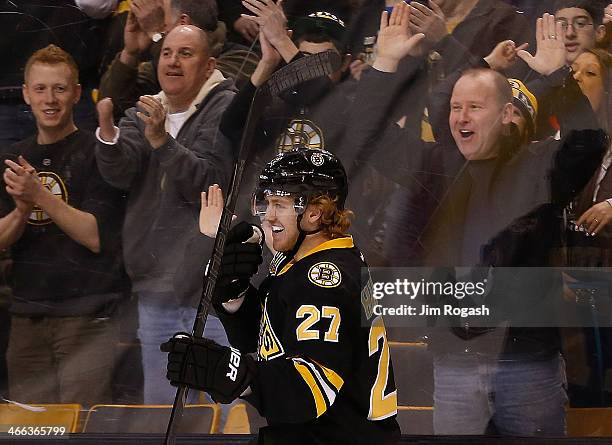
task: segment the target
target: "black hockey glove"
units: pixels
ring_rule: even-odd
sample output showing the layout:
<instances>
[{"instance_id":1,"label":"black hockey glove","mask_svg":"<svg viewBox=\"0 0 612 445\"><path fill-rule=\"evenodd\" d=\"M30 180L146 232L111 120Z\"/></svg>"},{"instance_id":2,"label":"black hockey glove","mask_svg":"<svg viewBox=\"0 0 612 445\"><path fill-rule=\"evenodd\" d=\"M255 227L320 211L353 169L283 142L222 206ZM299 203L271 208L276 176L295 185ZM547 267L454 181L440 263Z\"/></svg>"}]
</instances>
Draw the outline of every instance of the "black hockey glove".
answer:
<instances>
[{"instance_id":1,"label":"black hockey glove","mask_svg":"<svg viewBox=\"0 0 612 445\"><path fill-rule=\"evenodd\" d=\"M183 385L207 392L216 403L230 403L238 397L248 387L256 369L254 359L247 355L242 355L237 349L222 346L211 340L204 338L194 338L190 335L185 333L177 333L171 339L160 346L161 352L168 352L167 378L173 386Z\"/></svg>"},{"instance_id":2,"label":"black hockey glove","mask_svg":"<svg viewBox=\"0 0 612 445\"><path fill-rule=\"evenodd\" d=\"M248 288L251 277L256 274L259 266L263 261L262 252L263 230L246 222L240 222L229 231L226 239L223 257L222 257L220 273L215 290L215 303L221 303L237 298Z\"/></svg>"}]
</instances>

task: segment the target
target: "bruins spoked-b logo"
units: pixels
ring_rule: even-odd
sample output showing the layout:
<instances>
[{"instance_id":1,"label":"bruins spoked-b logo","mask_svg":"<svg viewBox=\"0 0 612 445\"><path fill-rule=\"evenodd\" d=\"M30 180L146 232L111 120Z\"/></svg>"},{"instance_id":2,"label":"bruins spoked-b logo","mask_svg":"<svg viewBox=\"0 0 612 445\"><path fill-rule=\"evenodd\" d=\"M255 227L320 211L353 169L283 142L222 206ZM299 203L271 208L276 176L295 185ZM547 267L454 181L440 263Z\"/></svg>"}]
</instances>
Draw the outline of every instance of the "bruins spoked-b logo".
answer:
<instances>
[{"instance_id":1,"label":"bruins spoked-b logo","mask_svg":"<svg viewBox=\"0 0 612 445\"><path fill-rule=\"evenodd\" d=\"M318 167L322 166L324 164L325 160L325 159L320 152L316 152L311 155L311 160L312 164Z\"/></svg>"},{"instance_id":2,"label":"bruins spoked-b logo","mask_svg":"<svg viewBox=\"0 0 612 445\"><path fill-rule=\"evenodd\" d=\"M297 120L292 120L284 132L280 136L278 144L278 152L284 152L291 151L298 148L304 148L320 150L324 150L325 148L323 134L322 130L310 120L295 119Z\"/></svg>"},{"instance_id":3,"label":"bruins spoked-b logo","mask_svg":"<svg viewBox=\"0 0 612 445\"><path fill-rule=\"evenodd\" d=\"M49 190L52 194L61 198L64 202L68 203L68 195L66 187L61 178L56 174L52 172L39 172L38 177L43 186ZM46 213L38 206L34 206L27 223L34 225L43 225L50 224L52 221Z\"/></svg>"},{"instance_id":4,"label":"bruins spoked-b logo","mask_svg":"<svg viewBox=\"0 0 612 445\"><path fill-rule=\"evenodd\" d=\"M342 277L339 268L334 264L330 262L320 262L310 267L308 274L308 279L314 284L321 287L328 288L337 287L341 282Z\"/></svg>"}]
</instances>

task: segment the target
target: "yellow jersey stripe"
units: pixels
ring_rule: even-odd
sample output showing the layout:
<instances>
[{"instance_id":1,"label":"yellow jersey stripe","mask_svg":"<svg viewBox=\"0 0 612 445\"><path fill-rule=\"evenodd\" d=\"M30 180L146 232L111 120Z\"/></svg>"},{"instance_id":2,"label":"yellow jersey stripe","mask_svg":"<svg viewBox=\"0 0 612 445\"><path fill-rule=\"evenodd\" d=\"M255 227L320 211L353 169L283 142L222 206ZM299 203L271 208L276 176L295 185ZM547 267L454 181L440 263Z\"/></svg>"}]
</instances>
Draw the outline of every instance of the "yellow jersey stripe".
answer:
<instances>
[{"instance_id":1,"label":"yellow jersey stripe","mask_svg":"<svg viewBox=\"0 0 612 445\"><path fill-rule=\"evenodd\" d=\"M285 265L277 275L278 277L286 272L291 268L294 263L295 265L295 260L291 260L290 262Z\"/></svg>"},{"instance_id":2,"label":"yellow jersey stripe","mask_svg":"<svg viewBox=\"0 0 612 445\"><path fill-rule=\"evenodd\" d=\"M333 239L325 242L317 246L306 253L300 260L315 253L322 251L331 249L344 248L350 248L354 247L353 239L350 235L345 237ZM296 262L294 259L284 266L282 270L276 275L279 276L283 274L289 270Z\"/></svg>"},{"instance_id":3,"label":"yellow jersey stripe","mask_svg":"<svg viewBox=\"0 0 612 445\"><path fill-rule=\"evenodd\" d=\"M320 364L319 362L312 360L312 362L316 364L323 371L326 378L336 389L338 393L339 392L344 382L341 376L335 372L335 371Z\"/></svg>"},{"instance_id":4,"label":"yellow jersey stripe","mask_svg":"<svg viewBox=\"0 0 612 445\"><path fill-rule=\"evenodd\" d=\"M293 363L295 367L309 387L313 395L315 402L316 409L317 413L317 418L319 417L326 411L327 407L321 390L316 383L314 378L309 369L304 365L294 360L293 359Z\"/></svg>"},{"instance_id":5,"label":"yellow jersey stripe","mask_svg":"<svg viewBox=\"0 0 612 445\"><path fill-rule=\"evenodd\" d=\"M319 388L324 390L322 393L326 398L327 407L333 405L335 399L338 392L333 386L322 374L318 367L313 363L309 361L305 360L301 358L294 358L293 360L301 363L307 366L310 370L315 379L318 384Z\"/></svg>"}]
</instances>

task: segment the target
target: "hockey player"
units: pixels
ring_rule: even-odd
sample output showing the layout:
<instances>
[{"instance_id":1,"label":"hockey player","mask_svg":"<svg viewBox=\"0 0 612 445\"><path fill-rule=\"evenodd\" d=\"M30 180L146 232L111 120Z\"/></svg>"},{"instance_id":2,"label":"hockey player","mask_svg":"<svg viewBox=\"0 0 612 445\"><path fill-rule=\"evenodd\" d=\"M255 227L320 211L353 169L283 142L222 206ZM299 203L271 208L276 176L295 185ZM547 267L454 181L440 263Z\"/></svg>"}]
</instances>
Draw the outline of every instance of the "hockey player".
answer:
<instances>
[{"instance_id":1,"label":"hockey player","mask_svg":"<svg viewBox=\"0 0 612 445\"><path fill-rule=\"evenodd\" d=\"M344 208L348 188L344 168L335 156L325 151L303 149L279 154L262 170L253 199L253 212L272 228L273 247L277 252L269 266L269 275L257 290L248 282L260 262L261 249L257 244L243 243L254 234L251 224L240 223L228 233L214 304L225 326L232 348L220 346L210 340L179 333L161 347L168 354L168 377L173 385L183 384L209 393L216 402L229 403L240 396L251 402L270 425L260 430L259 443L270 444L371 444L391 444L399 440L399 428L396 420L397 398L385 329L381 317L374 315L371 283L363 257L347 233L352 212ZM256 352L257 361L246 353Z\"/></svg>"}]
</instances>

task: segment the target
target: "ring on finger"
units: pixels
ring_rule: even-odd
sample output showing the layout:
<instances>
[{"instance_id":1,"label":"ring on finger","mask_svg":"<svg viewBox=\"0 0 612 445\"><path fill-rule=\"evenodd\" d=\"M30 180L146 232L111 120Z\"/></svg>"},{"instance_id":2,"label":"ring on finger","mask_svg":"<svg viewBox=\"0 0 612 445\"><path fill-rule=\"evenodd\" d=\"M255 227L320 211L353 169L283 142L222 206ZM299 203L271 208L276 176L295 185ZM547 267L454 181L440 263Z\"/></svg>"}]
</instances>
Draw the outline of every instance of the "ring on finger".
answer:
<instances>
[{"instance_id":1,"label":"ring on finger","mask_svg":"<svg viewBox=\"0 0 612 445\"><path fill-rule=\"evenodd\" d=\"M594 218L594 222L597 223L599 223L599 220L596 218Z\"/></svg>"}]
</instances>

